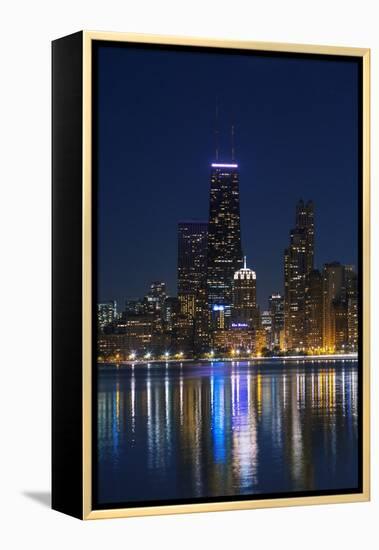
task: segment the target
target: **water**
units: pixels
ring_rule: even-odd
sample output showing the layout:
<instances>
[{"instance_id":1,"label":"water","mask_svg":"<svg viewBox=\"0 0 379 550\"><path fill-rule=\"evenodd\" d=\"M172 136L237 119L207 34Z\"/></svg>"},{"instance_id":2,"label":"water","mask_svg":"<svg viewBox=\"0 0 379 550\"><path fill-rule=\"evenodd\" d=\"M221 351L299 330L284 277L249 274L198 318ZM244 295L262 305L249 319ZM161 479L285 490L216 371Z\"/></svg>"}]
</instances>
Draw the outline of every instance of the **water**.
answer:
<instances>
[{"instance_id":1,"label":"water","mask_svg":"<svg viewBox=\"0 0 379 550\"><path fill-rule=\"evenodd\" d=\"M125 502L174 500L305 491L338 490L356 488L358 483L358 364L351 360L324 360L313 362L309 361L284 361L199 364L160 364L125 366L119 369L109 365L98 369L98 505Z\"/></svg>"}]
</instances>

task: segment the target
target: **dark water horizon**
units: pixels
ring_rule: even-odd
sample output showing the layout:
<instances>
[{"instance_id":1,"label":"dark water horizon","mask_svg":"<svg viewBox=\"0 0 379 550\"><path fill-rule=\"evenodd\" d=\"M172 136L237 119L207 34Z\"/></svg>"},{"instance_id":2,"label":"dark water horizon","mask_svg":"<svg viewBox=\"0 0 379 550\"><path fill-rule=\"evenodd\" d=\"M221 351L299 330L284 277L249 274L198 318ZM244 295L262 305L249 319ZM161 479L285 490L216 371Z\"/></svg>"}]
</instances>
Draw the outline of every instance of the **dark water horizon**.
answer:
<instances>
[{"instance_id":1,"label":"dark water horizon","mask_svg":"<svg viewBox=\"0 0 379 550\"><path fill-rule=\"evenodd\" d=\"M334 359L215 362L209 363L158 363L117 366L100 364L98 369L97 460L97 505L162 501L177 501L241 496L305 492L354 490L358 488L359 479L358 408L358 364L355 359Z\"/></svg>"}]
</instances>

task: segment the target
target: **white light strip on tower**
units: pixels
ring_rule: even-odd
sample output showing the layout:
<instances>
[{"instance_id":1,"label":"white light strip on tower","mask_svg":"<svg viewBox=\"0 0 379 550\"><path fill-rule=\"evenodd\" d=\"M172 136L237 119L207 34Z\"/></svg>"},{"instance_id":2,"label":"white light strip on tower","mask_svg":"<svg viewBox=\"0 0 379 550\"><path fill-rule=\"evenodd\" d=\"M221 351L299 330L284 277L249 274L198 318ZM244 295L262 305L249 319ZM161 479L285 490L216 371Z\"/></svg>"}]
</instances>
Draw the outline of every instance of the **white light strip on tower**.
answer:
<instances>
[{"instance_id":1,"label":"white light strip on tower","mask_svg":"<svg viewBox=\"0 0 379 550\"><path fill-rule=\"evenodd\" d=\"M226 164L212 163L212 167L229 168L238 168L238 164Z\"/></svg>"}]
</instances>

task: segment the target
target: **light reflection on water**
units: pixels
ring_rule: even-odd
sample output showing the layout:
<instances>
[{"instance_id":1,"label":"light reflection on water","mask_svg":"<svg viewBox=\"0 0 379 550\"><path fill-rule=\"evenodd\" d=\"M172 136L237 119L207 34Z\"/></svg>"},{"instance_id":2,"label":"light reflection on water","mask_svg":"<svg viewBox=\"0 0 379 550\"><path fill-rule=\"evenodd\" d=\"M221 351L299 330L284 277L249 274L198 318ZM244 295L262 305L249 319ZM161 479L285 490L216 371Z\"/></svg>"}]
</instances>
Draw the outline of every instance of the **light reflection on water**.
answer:
<instances>
[{"instance_id":1,"label":"light reflection on water","mask_svg":"<svg viewBox=\"0 0 379 550\"><path fill-rule=\"evenodd\" d=\"M119 369L107 365L99 369L98 392L98 499L100 504L142 500L147 501L302 491L312 491L355 488L358 482L358 381L357 362L342 361L290 364L273 363L251 364L246 362L202 364L164 365L157 364L129 366Z\"/></svg>"}]
</instances>

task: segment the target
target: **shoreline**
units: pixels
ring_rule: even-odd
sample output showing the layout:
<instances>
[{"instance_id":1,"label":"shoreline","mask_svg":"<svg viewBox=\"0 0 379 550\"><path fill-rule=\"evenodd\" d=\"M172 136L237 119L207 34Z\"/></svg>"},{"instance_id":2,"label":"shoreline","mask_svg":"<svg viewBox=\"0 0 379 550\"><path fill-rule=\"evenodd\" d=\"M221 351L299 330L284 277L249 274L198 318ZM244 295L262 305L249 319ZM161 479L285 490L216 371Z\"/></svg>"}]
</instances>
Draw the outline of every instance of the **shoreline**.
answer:
<instances>
[{"instance_id":1,"label":"shoreline","mask_svg":"<svg viewBox=\"0 0 379 550\"><path fill-rule=\"evenodd\" d=\"M258 362L305 362L310 362L329 361L334 362L338 360L356 362L358 361L358 353L350 354L316 355L301 356L303 355L283 356L262 357L252 356L243 356L236 358L225 357L204 358L198 359L194 358L180 359L155 359L149 360L143 359L139 360L109 361L95 362L99 367L108 365L121 367L125 366L129 366L133 367L138 366L158 364L169 366L170 365L180 365L186 363L197 363L204 364L221 363Z\"/></svg>"}]
</instances>

